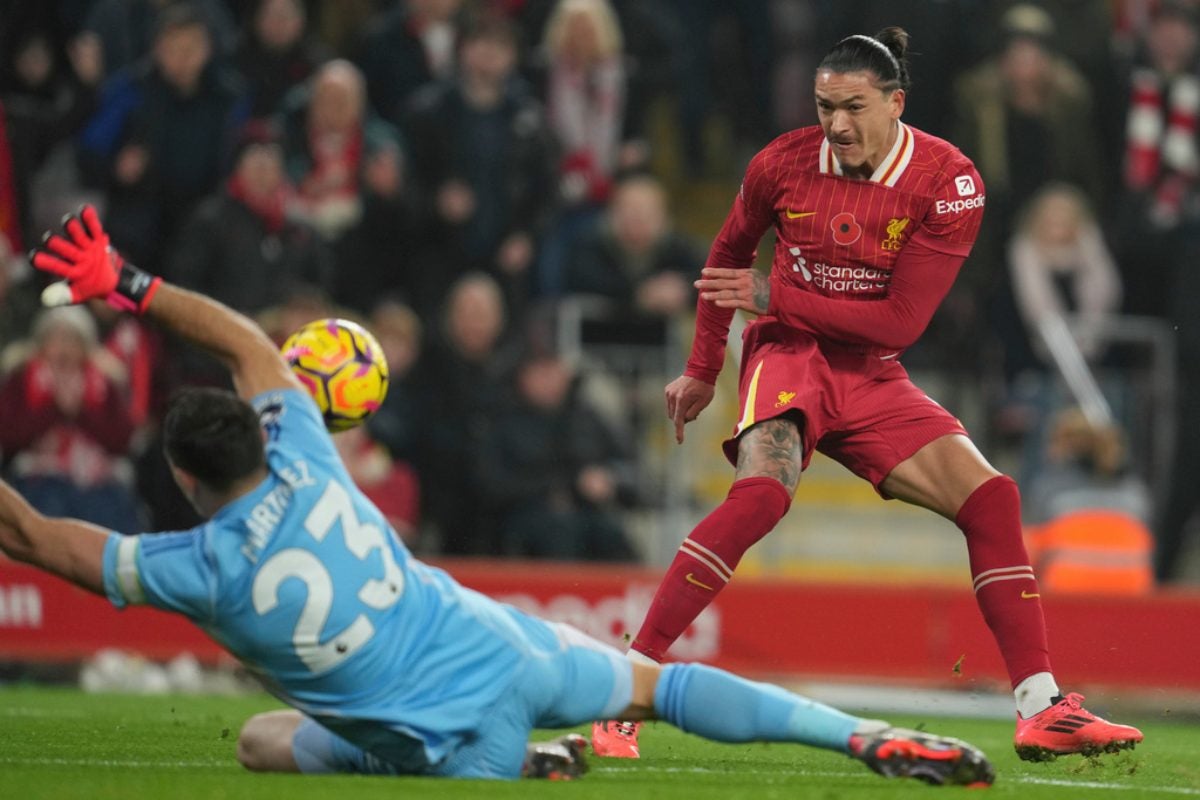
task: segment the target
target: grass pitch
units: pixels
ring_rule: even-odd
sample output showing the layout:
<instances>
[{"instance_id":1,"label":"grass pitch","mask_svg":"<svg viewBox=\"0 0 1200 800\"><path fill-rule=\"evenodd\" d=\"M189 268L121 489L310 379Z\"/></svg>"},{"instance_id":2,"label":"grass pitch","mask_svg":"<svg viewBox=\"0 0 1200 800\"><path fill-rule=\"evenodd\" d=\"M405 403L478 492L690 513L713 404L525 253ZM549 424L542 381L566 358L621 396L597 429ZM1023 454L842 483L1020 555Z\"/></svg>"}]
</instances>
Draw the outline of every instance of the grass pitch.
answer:
<instances>
[{"instance_id":1,"label":"grass pitch","mask_svg":"<svg viewBox=\"0 0 1200 800\"><path fill-rule=\"evenodd\" d=\"M717 745L679 732L662 723L648 725L642 733L640 762L590 758L591 770L582 780L564 784L540 781L492 782L350 776L255 775L244 771L235 761L235 743L241 723L251 714L279 706L269 696L229 697L88 695L75 690L0 686L0 798L110 798L117 800L152 798L355 798L435 797L439 800L534 798L719 800L793 798L903 798L966 790L933 788L909 781L885 781L843 755L793 745ZM998 780L987 796L1025 799L1200 797L1200 726L1153 718L1129 721L1142 726L1148 740L1135 751L1094 759L1064 758L1047 765L1019 762L1011 747L1012 723L984 720L891 717L893 722L962 737L985 749L997 767Z\"/></svg>"}]
</instances>

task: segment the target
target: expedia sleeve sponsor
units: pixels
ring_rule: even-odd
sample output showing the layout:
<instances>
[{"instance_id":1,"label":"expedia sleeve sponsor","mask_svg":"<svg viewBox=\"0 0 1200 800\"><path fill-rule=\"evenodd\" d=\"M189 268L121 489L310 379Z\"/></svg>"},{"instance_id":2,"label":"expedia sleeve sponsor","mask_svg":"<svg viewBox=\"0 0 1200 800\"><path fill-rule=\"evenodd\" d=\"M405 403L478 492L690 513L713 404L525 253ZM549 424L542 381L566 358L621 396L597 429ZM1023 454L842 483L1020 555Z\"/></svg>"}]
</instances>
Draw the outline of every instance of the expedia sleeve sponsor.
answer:
<instances>
[{"instance_id":1,"label":"expedia sleeve sponsor","mask_svg":"<svg viewBox=\"0 0 1200 800\"><path fill-rule=\"evenodd\" d=\"M981 194L973 197L950 200L937 200L935 204L934 213L939 215L950 214L958 214L968 210L983 208L985 204L985 195Z\"/></svg>"}]
</instances>

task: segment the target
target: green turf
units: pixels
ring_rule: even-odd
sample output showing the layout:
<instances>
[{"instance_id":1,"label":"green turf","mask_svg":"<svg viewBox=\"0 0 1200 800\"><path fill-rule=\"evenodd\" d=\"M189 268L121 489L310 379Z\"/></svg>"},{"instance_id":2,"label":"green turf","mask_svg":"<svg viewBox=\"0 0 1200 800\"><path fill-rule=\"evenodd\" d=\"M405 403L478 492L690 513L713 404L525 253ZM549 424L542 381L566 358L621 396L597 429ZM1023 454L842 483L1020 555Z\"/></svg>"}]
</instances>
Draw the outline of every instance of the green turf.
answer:
<instances>
[{"instance_id":1,"label":"green turf","mask_svg":"<svg viewBox=\"0 0 1200 800\"><path fill-rule=\"evenodd\" d=\"M885 781L843 755L790 745L717 745L680 733L660 722L643 730L641 761L591 760L592 770L583 780L570 783L524 781L508 783L332 776L257 775L243 771L235 761L235 741L242 720L256 712L279 706L267 696L228 698L179 696L141 697L84 694L75 690L0 686L0 798L109 798L125 800L148 798L354 798L436 797L440 800L560 797L629 800L634 798L735 799L928 797L930 792L961 792L957 789L936 789L906 781ZM1094 759L1065 758L1046 765L1018 762L1011 748L1011 723L986 720L892 718L895 722L960 736L982 747L992 757L1000 776L987 796L1062 800L1071 798L1200 797L1200 769L1193 756L1200 748L1200 726L1155 719L1130 720L1143 725L1148 740L1134 752Z\"/></svg>"}]
</instances>

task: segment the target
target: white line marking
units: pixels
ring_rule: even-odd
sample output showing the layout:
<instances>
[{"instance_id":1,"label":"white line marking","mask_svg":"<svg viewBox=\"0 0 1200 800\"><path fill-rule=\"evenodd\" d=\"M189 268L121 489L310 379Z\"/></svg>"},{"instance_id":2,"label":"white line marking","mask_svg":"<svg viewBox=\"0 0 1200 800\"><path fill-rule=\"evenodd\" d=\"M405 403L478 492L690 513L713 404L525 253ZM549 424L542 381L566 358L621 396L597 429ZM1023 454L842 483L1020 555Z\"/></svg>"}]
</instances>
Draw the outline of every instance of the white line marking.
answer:
<instances>
[{"instance_id":1,"label":"white line marking","mask_svg":"<svg viewBox=\"0 0 1200 800\"><path fill-rule=\"evenodd\" d=\"M997 779L997 784L1009 782L1014 783L1122 791L1146 792L1190 796L1200 796L1200 790L1186 787L1152 786L1134 783L1118 783L1023 776L1008 776L1001 774ZM701 767L654 767L640 765L635 769L624 769L593 765L589 771L614 776L633 777L646 772L657 773L737 774L727 770L717 770ZM810 777L835 778L850 778L873 777L870 772L828 771L804 770L782 773Z\"/></svg>"},{"instance_id":2,"label":"white line marking","mask_svg":"<svg viewBox=\"0 0 1200 800\"><path fill-rule=\"evenodd\" d=\"M109 759L25 758L0 757L0 764L20 766L67 766L141 768L168 768L242 770L235 761L152 761ZM1135 783L1118 783L1023 776L1007 776L1000 774L998 783L1010 782L1015 783L1104 790L1167 794L1186 796L1200 796L1200 789L1182 787L1154 786ZM593 766L590 771L611 776L632 778L647 773L672 774L737 774L729 770L718 770L702 767L654 767L640 764L635 768L621 768ZM791 775L824 778L853 778L874 777L867 771L845 771L789 770L780 772L780 777Z\"/></svg>"},{"instance_id":3,"label":"white line marking","mask_svg":"<svg viewBox=\"0 0 1200 800\"><path fill-rule=\"evenodd\" d=\"M220 761L151 761L112 759L27 758L0 757L0 764L34 766L67 766L141 768L167 768L240 769L240 765L233 761L228 762Z\"/></svg>"},{"instance_id":4,"label":"white line marking","mask_svg":"<svg viewBox=\"0 0 1200 800\"><path fill-rule=\"evenodd\" d=\"M33 707L18 707L4 708L0 709L0 715L8 717L53 718L81 718L89 714L77 709L48 709Z\"/></svg>"}]
</instances>

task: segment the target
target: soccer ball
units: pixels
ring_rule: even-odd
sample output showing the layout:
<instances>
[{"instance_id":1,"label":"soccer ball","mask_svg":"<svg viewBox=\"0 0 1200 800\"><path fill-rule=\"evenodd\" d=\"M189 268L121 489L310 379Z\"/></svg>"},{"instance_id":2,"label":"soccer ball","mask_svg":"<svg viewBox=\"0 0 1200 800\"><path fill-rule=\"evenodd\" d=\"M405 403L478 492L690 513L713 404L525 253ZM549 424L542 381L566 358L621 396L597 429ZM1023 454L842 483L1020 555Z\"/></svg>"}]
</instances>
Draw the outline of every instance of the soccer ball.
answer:
<instances>
[{"instance_id":1,"label":"soccer ball","mask_svg":"<svg viewBox=\"0 0 1200 800\"><path fill-rule=\"evenodd\" d=\"M388 368L381 346L372 334L361 326L347 320L330 318L310 322L291 335L283 345L282 352L292 371L313 397L330 432L343 431L362 423L382 404L387 391L389 377Z\"/></svg>"}]
</instances>

